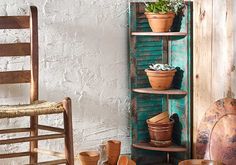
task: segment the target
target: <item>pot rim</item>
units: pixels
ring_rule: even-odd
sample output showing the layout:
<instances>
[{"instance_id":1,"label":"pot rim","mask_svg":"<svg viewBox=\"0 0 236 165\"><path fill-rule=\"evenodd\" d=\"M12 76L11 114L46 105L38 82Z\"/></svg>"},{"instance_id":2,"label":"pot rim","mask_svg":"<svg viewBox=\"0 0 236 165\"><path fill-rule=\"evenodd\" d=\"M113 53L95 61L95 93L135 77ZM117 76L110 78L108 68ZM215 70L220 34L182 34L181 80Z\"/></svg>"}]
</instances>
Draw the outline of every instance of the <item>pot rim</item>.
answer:
<instances>
[{"instance_id":1,"label":"pot rim","mask_svg":"<svg viewBox=\"0 0 236 165\"><path fill-rule=\"evenodd\" d=\"M113 139L109 140L108 139L107 144L116 144L120 145L121 143L121 141L117 140L111 140Z\"/></svg>"},{"instance_id":2,"label":"pot rim","mask_svg":"<svg viewBox=\"0 0 236 165\"><path fill-rule=\"evenodd\" d=\"M176 69L164 71L160 70L157 71L149 69L145 69L145 72L148 73L148 72L153 73L169 73L167 72L172 73L174 73L178 71Z\"/></svg>"},{"instance_id":3,"label":"pot rim","mask_svg":"<svg viewBox=\"0 0 236 165\"><path fill-rule=\"evenodd\" d=\"M146 122L149 126L149 124L152 125L161 126L166 125L170 125L174 124L174 120L170 118L170 121L169 122L161 123L153 123L149 121L149 119L146 120Z\"/></svg>"},{"instance_id":4,"label":"pot rim","mask_svg":"<svg viewBox=\"0 0 236 165\"><path fill-rule=\"evenodd\" d=\"M161 130L172 129L173 127L171 124L170 126L162 127L148 126L148 129L153 130Z\"/></svg>"},{"instance_id":5,"label":"pot rim","mask_svg":"<svg viewBox=\"0 0 236 165\"><path fill-rule=\"evenodd\" d=\"M79 158L80 160L84 160L93 161L99 159L100 155L101 154L97 151L84 151L79 153Z\"/></svg>"}]
</instances>

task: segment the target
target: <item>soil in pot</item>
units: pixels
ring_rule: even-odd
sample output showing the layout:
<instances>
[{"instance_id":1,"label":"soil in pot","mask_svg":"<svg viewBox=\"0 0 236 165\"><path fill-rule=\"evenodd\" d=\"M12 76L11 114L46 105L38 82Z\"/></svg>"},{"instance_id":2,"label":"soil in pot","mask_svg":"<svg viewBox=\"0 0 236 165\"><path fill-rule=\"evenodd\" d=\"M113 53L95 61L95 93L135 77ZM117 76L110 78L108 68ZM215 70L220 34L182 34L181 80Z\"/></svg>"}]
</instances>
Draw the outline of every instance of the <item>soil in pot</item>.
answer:
<instances>
[{"instance_id":1,"label":"soil in pot","mask_svg":"<svg viewBox=\"0 0 236 165\"><path fill-rule=\"evenodd\" d=\"M145 69L145 71L148 77L150 83L153 89L160 90L166 90L170 88L172 84L173 79L176 72L176 70L162 71L156 71L148 69Z\"/></svg>"},{"instance_id":2,"label":"soil in pot","mask_svg":"<svg viewBox=\"0 0 236 165\"><path fill-rule=\"evenodd\" d=\"M173 13L159 14L157 13L145 12L146 17L148 20L150 26L153 32L168 32L170 29L173 23L174 17L175 19L175 14Z\"/></svg>"}]
</instances>

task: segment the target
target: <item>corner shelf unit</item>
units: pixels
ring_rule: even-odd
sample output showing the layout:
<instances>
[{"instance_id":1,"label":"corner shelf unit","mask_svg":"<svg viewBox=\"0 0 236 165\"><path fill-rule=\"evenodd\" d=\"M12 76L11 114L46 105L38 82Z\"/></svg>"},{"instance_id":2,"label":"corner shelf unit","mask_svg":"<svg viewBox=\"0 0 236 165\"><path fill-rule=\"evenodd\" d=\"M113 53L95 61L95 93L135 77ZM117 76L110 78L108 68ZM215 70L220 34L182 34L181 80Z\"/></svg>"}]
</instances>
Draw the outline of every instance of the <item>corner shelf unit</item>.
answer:
<instances>
[{"instance_id":1,"label":"corner shelf unit","mask_svg":"<svg viewBox=\"0 0 236 165\"><path fill-rule=\"evenodd\" d=\"M192 2L188 1L186 4L185 14L176 16L171 32L157 33L151 32L148 22L144 14L144 3L140 2L131 2L129 8L129 66L130 70L129 74L130 80L131 112L132 159L135 159L138 165L148 165L153 164L157 165L165 163L178 164L179 160L188 159L191 157L191 111L192 104L191 99L191 90L192 84L191 80L192 74ZM165 110L169 111L175 121L173 135L173 145L166 147L154 147L149 144L150 140L146 120ZM157 63L168 63L174 66L178 67L173 83L173 89L161 91L151 89L147 76L144 71L151 63Z\"/></svg>"}]
</instances>

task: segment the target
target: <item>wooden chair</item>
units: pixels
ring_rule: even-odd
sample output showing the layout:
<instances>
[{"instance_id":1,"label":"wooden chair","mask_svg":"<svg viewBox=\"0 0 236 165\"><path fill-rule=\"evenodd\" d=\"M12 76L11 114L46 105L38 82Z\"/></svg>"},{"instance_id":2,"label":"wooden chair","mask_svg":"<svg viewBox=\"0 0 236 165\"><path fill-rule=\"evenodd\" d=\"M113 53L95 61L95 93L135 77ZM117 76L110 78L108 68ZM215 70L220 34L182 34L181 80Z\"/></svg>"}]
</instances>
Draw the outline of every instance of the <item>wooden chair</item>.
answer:
<instances>
[{"instance_id":1,"label":"wooden chair","mask_svg":"<svg viewBox=\"0 0 236 165\"><path fill-rule=\"evenodd\" d=\"M27 105L9 106L0 106L0 119L5 118L13 118L17 117L30 116L30 128L21 128L0 130L0 134L30 132L30 137L17 138L11 139L0 140L0 145L26 142L30 142L30 148L28 152L0 154L0 159L26 156L30 156L30 164L43 164L47 165L62 164L73 165L74 163L73 143L72 128L72 123L71 102L70 98L66 98L66 99L59 103L40 101L38 101L38 29L37 8L34 6L30 6L30 16L0 16L0 29L25 29L29 28L31 36L30 43L22 43L0 44L0 57L17 56L31 56L31 70L17 71L12 71L0 72L0 84L29 83L30 83L30 100L31 104ZM38 116L40 115L53 114L57 113L63 113L64 119L64 129L48 126L38 124ZM59 138L64 138L65 142L65 154L62 153L49 151L38 148L38 141L43 140L52 139L56 139ZM38 153L47 153L51 155L63 156L65 158L58 160L38 163ZM54 134L44 135L38 135L38 129L50 131L54 132Z\"/></svg>"}]
</instances>

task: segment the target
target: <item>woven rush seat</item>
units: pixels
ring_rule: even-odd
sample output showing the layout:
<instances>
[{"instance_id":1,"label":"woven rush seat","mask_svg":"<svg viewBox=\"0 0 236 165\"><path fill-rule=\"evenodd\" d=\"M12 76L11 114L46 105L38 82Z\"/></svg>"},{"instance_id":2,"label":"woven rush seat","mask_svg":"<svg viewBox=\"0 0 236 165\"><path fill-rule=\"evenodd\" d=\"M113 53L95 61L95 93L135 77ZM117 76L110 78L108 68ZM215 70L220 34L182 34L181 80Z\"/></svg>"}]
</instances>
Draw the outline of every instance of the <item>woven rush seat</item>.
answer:
<instances>
[{"instance_id":1,"label":"woven rush seat","mask_svg":"<svg viewBox=\"0 0 236 165\"><path fill-rule=\"evenodd\" d=\"M28 116L34 116L47 114L62 113L64 110L62 103L51 102L43 101L37 101L31 104L17 105L1 105L0 108L0 118L10 118Z\"/></svg>"}]
</instances>

